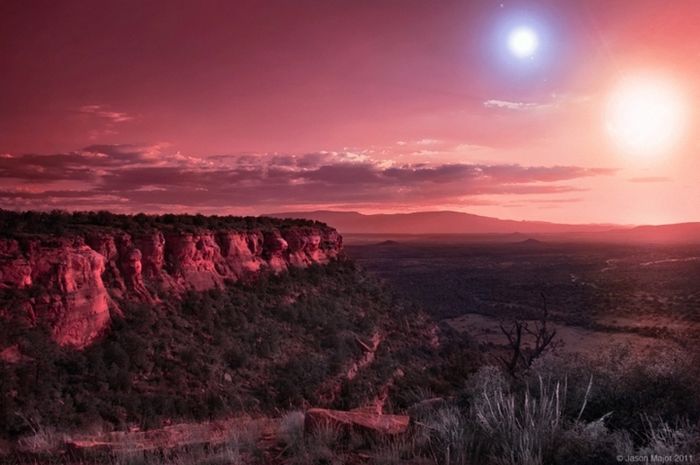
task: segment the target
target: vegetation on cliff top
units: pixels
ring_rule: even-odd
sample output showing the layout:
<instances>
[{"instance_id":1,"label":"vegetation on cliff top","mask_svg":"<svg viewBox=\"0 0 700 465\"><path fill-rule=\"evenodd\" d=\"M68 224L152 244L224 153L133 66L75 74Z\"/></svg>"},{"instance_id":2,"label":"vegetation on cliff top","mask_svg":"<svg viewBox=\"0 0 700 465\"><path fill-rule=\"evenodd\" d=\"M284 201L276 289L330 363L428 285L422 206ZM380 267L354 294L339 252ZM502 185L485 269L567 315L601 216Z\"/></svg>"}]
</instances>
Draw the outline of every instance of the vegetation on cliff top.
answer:
<instances>
[{"instance_id":1,"label":"vegetation on cliff top","mask_svg":"<svg viewBox=\"0 0 700 465\"><path fill-rule=\"evenodd\" d=\"M302 219L282 219L266 217L241 216L207 216L199 214L175 214L149 215L141 213L135 215L119 214L103 211L81 211L71 212L56 210L50 212L28 211L12 211L0 209L0 236L11 237L19 235L52 234L56 235L78 233L93 228L117 229L130 233L135 233L155 229L186 231L195 231L199 229L221 230L225 229L246 230L256 230L283 229L291 227L328 227L324 223Z\"/></svg>"}]
</instances>

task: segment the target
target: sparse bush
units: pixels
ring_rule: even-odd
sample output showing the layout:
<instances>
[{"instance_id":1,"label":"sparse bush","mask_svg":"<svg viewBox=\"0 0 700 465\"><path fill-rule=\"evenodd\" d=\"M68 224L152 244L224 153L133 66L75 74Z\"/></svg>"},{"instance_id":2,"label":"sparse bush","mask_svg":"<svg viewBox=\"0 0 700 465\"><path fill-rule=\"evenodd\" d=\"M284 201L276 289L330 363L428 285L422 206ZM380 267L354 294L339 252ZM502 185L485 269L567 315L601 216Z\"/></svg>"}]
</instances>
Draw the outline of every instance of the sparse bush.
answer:
<instances>
[{"instance_id":1,"label":"sparse bush","mask_svg":"<svg viewBox=\"0 0 700 465\"><path fill-rule=\"evenodd\" d=\"M485 392L487 393L499 391L502 392L510 389L510 383L500 368L492 365L486 365L479 368L475 374L466 380L465 393L472 399L479 399Z\"/></svg>"},{"instance_id":2,"label":"sparse bush","mask_svg":"<svg viewBox=\"0 0 700 465\"><path fill-rule=\"evenodd\" d=\"M287 413L280 419L278 429L279 438L289 449L294 450L303 447L304 437L304 426L305 416L302 411L293 411Z\"/></svg>"},{"instance_id":3,"label":"sparse bush","mask_svg":"<svg viewBox=\"0 0 700 465\"><path fill-rule=\"evenodd\" d=\"M604 423L605 418L600 419L589 423L575 422L563 431L560 437L558 446L553 455L553 463L563 465L588 465L592 463L601 464L615 463L617 455L629 456L632 451L631 439L626 432L609 432Z\"/></svg>"},{"instance_id":4,"label":"sparse bush","mask_svg":"<svg viewBox=\"0 0 700 465\"><path fill-rule=\"evenodd\" d=\"M698 452L699 441L697 428L691 426L687 421L679 422L676 426L672 426L660 418L653 419L647 415L643 415L643 419L645 427L643 434L645 445L638 450L637 455L644 455L649 456L653 455L666 456L693 454Z\"/></svg>"},{"instance_id":5,"label":"sparse bush","mask_svg":"<svg viewBox=\"0 0 700 465\"><path fill-rule=\"evenodd\" d=\"M430 454L440 465L465 465L470 463L470 459L478 448L476 443L477 439L467 423L471 420L454 406L446 406L435 410L430 414L422 418L419 427L423 427L430 434L427 442Z\"/></svg>"},{"instance_id":6,"label":"sparse bush","mask_svg":"<svg viewBox=\"0 0 700 465\"><path fill-rule=\"evenodd\" d=\"M609 413L605 423L612 430L626 430L632 432L637 445L641 444L643 431L648 427L642 415L658 418L670 423L687 420L693 423L700 420L700 392L697 381L699 375L696 360L681 350L645 354L643 358L628 346L619 346L593 356L549 356L539 361L533 368L533 376L567 376L573 381L582 381L592 376L594 380L593 386L583 419L591 421ZM574 404L581 402L586 392L586 385L581 382L574 382L570 385L569 396ZM574 414L571 409L566 413Z\"/></svg>"},{"instance_id":7,"label":"sparse bush","mask_svg":"<svg viewBox=\"0 0 700 465\"><path fill-rule=\"evenodd\" d=\"M312 433L304 437L300 447L288 450L289 458L289 463L295 465L339 465L343 463L343 451L344 447L340 441L341 437L340 430L332 424L326 423L322 423L316 426Z\"/></svg>"}]
</instances>

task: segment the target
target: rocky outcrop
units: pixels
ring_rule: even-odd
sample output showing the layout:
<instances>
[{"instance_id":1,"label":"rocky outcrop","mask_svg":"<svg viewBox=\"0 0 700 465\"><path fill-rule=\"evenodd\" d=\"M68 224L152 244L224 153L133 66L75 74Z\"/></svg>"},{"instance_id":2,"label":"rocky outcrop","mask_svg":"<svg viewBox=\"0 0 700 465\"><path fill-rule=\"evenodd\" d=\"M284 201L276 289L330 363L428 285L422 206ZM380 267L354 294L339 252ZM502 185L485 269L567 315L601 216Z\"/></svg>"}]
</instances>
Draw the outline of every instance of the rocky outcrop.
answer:
<instances>
[{"instance_id":1,"label":"rocky outcrop","mask_svg":"<svg viewBox=\"0 0 700 465\"><path fill-rule=\"evenodd\" d=\"M130 300L155 304L165 296L192 290L200 291L223 287L227 283L253 278L261 273L279 273L291 267L304 267L327 263L341 253L342 239L334 229L326 227L294 226L280 229L252 230L219 230L201 229L185 232L173 228L163 231L155 229L131 234L114 228L91 228L83 233L73 234L69 237L35 236L20 238L0 238L0 291L20 293L20 298L4 299L0 307L0 319L23 318L31 324L48 323L52 329L54 339L61 345L82 348L94 341L109 326L110 312L119 312L119 301Z\"/></svg>"},{"instance_id":2,"label":"rocky outcrop","mask_svg":"<svg viewBox=\"0 0 700 465\"><path fill-rule=\"evenodd\" d=\"M175 280L178 287L190 287L195 290L204 290L216 287L221 287L227 274L220 248L213 232L208 232L182 234L170 233L165 236L166 261L169 273Z\"/></svg>"},{"instance_id":3,"label":"rocky outcrop","mask_svg":"<svg viewBox=\"0 0 700 465\"><path fill-rule=\"evenodd\" d=\"M68 239L54 238L46 241L32 240L22 244L16 240L0 240L0 281L4 290L35 290L27 293L25 299L11 299L0 311L3 319L20 318L31 324L46 323L51 327L53 338L61 345L83 347L96 338L109 323L112 300L103 281L106 260L104 256L82 242Z\"/></svg>"},{"instance_id":4,"label":"rocky outcrop","mask_svg":"<svg viewBox=\"0 0 700 465\"><path fill-rule=\"evenodd\" d=\"M266 266L266 262L262 259L263 243L263 234L259 232L245 233L228 231L219 233L218 241L222 255L226 264L234 275L241 278L247 275L257 273Z\"/></svg>"},{"instance_id":5,"label":"rocky outcrop","mask_svg":"<svg viewBox=\"0 0 700 465\"><path fill-rule=\"evenodd\" d=\"M287 241L282 236L279 231L272 231L264 233L264 242L263 242L266 258L271 268L276 272L280 272L287 269L287 262L284 258L285 256L289 256L289 246Z\"/></svg>"},{"instance_id":6,"label":"rocky outcrop","mask_svg":"<svg viewBox=\"0 0 700 465\"><path fill-rule=\"evenodd\" d=\"M22 256L18 241L14 240L8 240L4 241L0 241L0 256L7 257L0 261L0 288L9 288L22 289L32 285L31 270L31 264Z\"/></svg>"}]
</instances>

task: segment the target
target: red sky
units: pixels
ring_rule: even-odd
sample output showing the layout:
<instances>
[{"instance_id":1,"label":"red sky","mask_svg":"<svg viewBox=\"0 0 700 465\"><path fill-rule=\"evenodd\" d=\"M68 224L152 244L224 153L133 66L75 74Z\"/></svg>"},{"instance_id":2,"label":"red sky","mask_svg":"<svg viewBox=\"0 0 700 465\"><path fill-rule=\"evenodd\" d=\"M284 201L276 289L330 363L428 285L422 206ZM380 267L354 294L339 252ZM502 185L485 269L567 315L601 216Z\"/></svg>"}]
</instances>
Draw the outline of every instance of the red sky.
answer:
<instances>
[{"instance_id":1,"label":"red sky","mask_svg":"<svg viewBox=\"0 0 700 465\"><path fill-rule=\"evenodd\" d=\"M700 3L693 1L633 0L625 1L339 1L2 1L0 16L0 208L50 208L254 214L275 211L325 208L380 212L450 209L506 218L580 222L657 223L700 220L700 155L696 116L690 112L682 141L652 159L622 153L605 132L605 103L618 80L638 72L653 72L674 82L691 111L697 102L700 83ZM537 31L541 45L532 60L519 60L507 53L507 30L525 23Z\"/></svg>"}]
</instances>

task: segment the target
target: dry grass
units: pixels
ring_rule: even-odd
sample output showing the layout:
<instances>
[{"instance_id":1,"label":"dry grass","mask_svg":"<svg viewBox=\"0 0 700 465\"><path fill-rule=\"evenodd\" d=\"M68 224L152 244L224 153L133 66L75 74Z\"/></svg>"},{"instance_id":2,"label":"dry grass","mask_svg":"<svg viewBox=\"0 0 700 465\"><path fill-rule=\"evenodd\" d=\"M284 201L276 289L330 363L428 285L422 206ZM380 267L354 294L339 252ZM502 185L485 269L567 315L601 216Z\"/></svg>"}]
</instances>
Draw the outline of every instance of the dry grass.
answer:
<instances>
[{"instance_id":1,"label":"dry grass","mask_svg":"<svg viewBox=\"0 0 700 465\"><path fill-rule=\"evenodd\" d=\"M410 438L385 438L373 447L372 459L372 463L378 465L399 465L404 464L409 460L414 458L416 454L416 450Z\"/></svg>"},{"instance_id":2,"label":"dry grass","mask_svg":"<svg viewBox=\"0 0 700 465\"><path fill-rule=\"evenodd\" d=\"M552 386L539 378L539 391L537 397L532 396L527 388L522 396L499 389L489 392L484 392L481 401L475 405L475 417L479 425L489 437L494 461L500 464L517 465L541 465L544 457L552 453L556 439L561 430L566 391L566 383L555 382Z\"/></svg>"},{"instance_id":3,"label":"dry grass","mask_svg":"<svg viewBox=\"0 0 700 465\"><path fill-rule=\"evenodd\" d=\"M697 453L698 443L698 434L697 429L691 426L687 421L681 422L673 426L660 418L653 419L645 415L644 419L646 427L643 436L647 445L637 452L638 455L649 455L671 456Z\"/></svg>"},{"instance_id":4,"label":"dry grass","mask_svg":"<svg viewBox=\"0 0 700 465\"><path fill-rule=\"evenodd\" d=\"M34 453L45 453L55 451L64 444L68 437L67 433L60 432L54 428L44 426L40 423L36 422L30 422L32 434L19 439L18 444L19 449L25 452Z\"/></svg>"},{"instance_id":5,"label":"dry grass","mask_svg":"<svg viewBox=\"0 0 700 465\"><path fill-rule=\"evenodd\" d=\"M302 411L291 411L286 414L280 419L278 427L278 439L289 449L295 450L303 446L304 440L304 424L305 416Z\"/></svg>"},{"instance_id":6,"label":"dry grass","mask_svg":"<svg viewBox=\"0 0 700 465\"><path fill-rule=\"evenodd\" d=\"M415 444L417 449L424 448L436 463L447 465L463 465L470 463L470 459L479 448L477 439L469 425L470 419L454 406L447 406L435 410L422 418L418 425L422 431L417 431Z\"/></svg>"},{"instance_id":7,"label":"dry grass","mask_svg":"<svg viewBox=\"0 0 700 465\"><path fill-rule=\"evenodd\" d=\"M304 434L303 413L300 417L299 412L291 412L283 417L279 430L285 437L287 462L291 465L303 465L322 464L331 465L344 463L343 457L346 447L341 442L341 431L333 425L328 423L320 423L311 434Z\"/></svg>"},{"instance_id":8,"label":"dry grass","mask_svg":"<svg viewBox=\"0 0 700 465\"><path fill-rule=\"evenodd\" d=\"M261 433L259 423L251 422L244 428L233 428L229 431L225 441L218 445L207 444L204 437L200 438L201 444L194 444L167 450L158 449L140 450L136 445L127 443L112 452L110 465L160 465L164 464L173 465L242 465L250 462L246 458L257 455L257 446Z\"/></svg>"}]
</instances>

